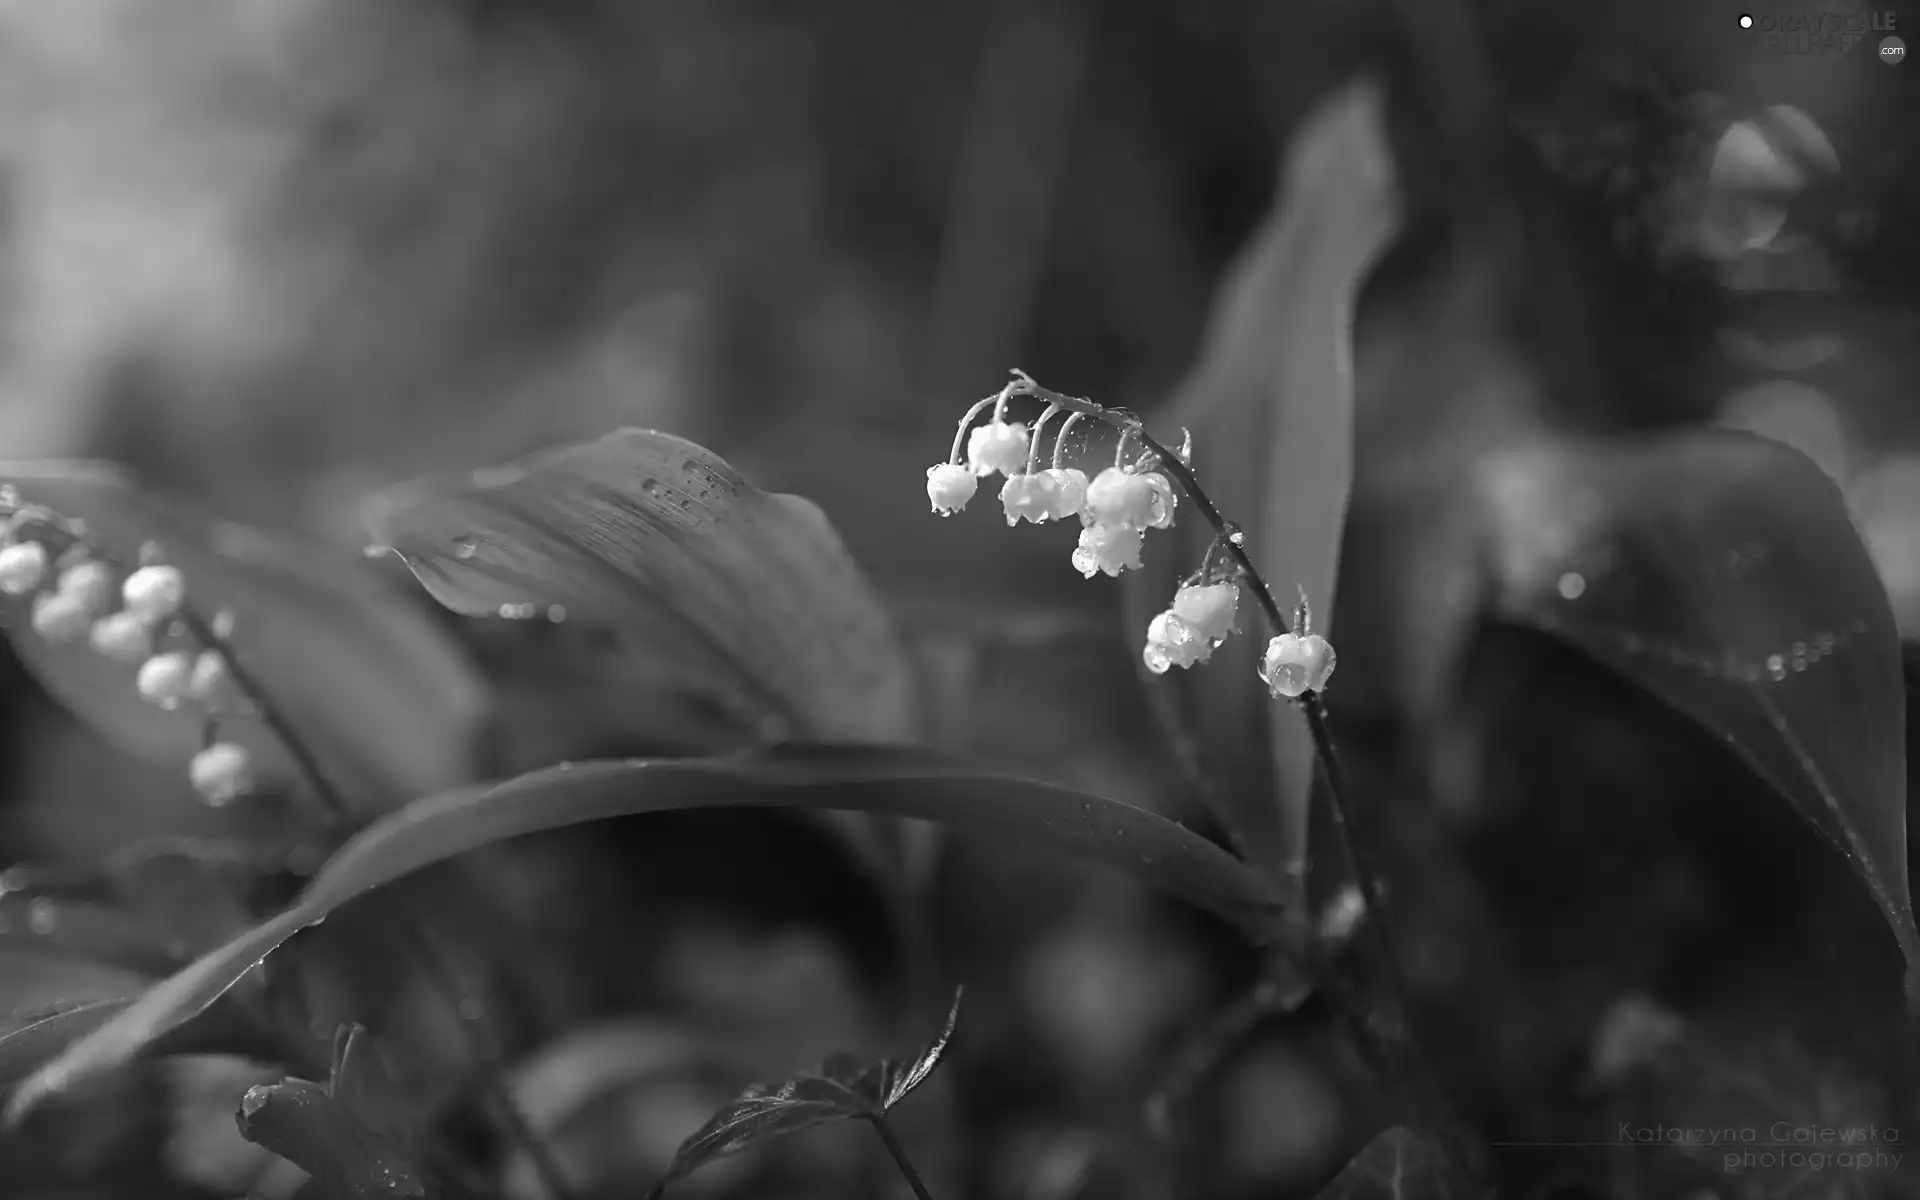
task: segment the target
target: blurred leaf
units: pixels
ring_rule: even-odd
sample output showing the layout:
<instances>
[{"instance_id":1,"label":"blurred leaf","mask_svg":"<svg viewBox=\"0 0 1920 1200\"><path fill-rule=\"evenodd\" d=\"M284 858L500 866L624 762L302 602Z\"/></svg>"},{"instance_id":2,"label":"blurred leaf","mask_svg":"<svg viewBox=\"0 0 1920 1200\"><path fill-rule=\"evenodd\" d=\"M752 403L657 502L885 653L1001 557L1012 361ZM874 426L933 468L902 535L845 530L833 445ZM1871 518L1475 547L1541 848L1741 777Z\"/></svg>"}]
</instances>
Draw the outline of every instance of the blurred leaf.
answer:
<instances>
[{"instance_id":1,"label":"blurred leaf","mask_svg":"<svg viewBox=\"0 0 1920 1200\"><path fill-rule=\"evenodd\" d=\"M235 615L231 642L240 665L323 759L321 763L350 804L376 812L418 794L465 783L485 697L467 661L426 616L381 584L365 562L212 518L140 488L114 465L95 462L0 462L0 482L17 487L23 499L85 522L89 536L124 566L136 564L142 544L154 541L187 578L190 604L203 621L224 609ZM201 746L202 721L185 708L169 713L138 698L130 669L92 652L84 642L56 645L31 633L25 606L16 604L8 625L22 660L60 701L139 757L183 766ZM235 718L222 728L257 752L263 775L293 778L284 750L255 719Z\"/></svg>"},{"instance_id":2,"label":"blurred leaf","mask_svg":"<svg viewBox=\"0 0 1920 1200\"><path fill-rule=\"evenodd\" d=\"M1900 647L1888 599L1835 484L1806 456L1773 440L1712 430L1639 443L1546 445L1496 456L1483 463L1480 484L1492 526L1495 567L1506 613L1562 637L1645 687L1728 743L1845 854L1882 909L1908 962L1908 1000L1920 1003L1920 933L1916 933L1907 881L1905 704Z\"/></svg>"},{"instance_id":3,"label":"blurred leaf","mask_svg":"<svg viewBox=\"0 0 1920 1200\"><path fill-rule=\"evenodd\" d=\"M678 1074L713 1068L725 1061L722 1050L690 1027L649 1020L601 1025L575 1031L537 1052L518 1068L506 1083L510 1096L530 1127L541 1134L559 1134L574 1115L607 1093Z\"/></svg>"},{"instance_id":4,"label":"blurred leaf","mask_svg":"<svg viewBox=\"0 0 1920 1200\"><path fill-rule=\"evenodd\" d=\"M878 742L921 741L925 720L910 659L896 625L821 510L803 497L761 492L718 456L692 442L654 430L625 429L454 482L417 482L373 498L366 511L373 537L400 555L434 597L456 612L473 615L559 616L606 631L613 637L599 669L620 679L619 690L655 698L625 706L636 725L648 713L699 714L690 735L709 739L722 721L763 742L777 737ZM931 868L934 850L926 835L842 813L828 817L880 878L911 887Z\"/></svg>"},{"instance_id":5,"label":"blurred leaf","mask_svg":"<svg viewBox=\"0 0 1920 1200\"><path fill-rule=\"evenodd\" d=\"M78 1040L97 1029L132 1004L140 993L135 989L120 997L67 1003L51 1007L35 1014L18 1016L0 1024L0 1091L26 1078Z\"/></svg>"},{"instance_id":6,"label":"blurred leaf","mask_svg":"<svg viewBox=\"0 0 1920 1200\"><path fill-rule=\"evenodd\" d=\"M36 1014L55 1007L130 996L142 991L152 982L149 976L72 953L58 947L18 937L0 938L0 1021L7 1021L15 1014Z\"/></svg>"},{"instance_id":7,"label":"blurred leaf","mask_svg":"<svg viewBox=\"0 0 1920 1200\"><path fill-rule=\"evenodd\" d=\"M650 1200L660 1198L668 1184L717 1159L785 1135L831 1121L880 1118L933 1072L954 1032L961 996L957 990L945 1024L938 1036L910 1063L890 1059L868 1060L852 1055L832 1055L814 1072L773 1084L753 1084L684 1142L667 1171L651 1191Z\"/></svg>"},{"instance_id":8,"label":"blurred leaf","mask_svg":"<svg viewBox=\"0 0 1920 1200\"><path fill-rule=\"evenodd\" d=\"M1437 1146L1405 1127L1395 1126L1378 1135L1354 1157L1332 1182L1318 1194L1317 1200L1452 1200L1454 1194L1447 1184L1447 1159Z\"/></svg>"},{"instance_id":9,"label":"blurred leaf","mask_svg":"<svg viewBox=\"0 0 1920 1200\"><path fill-rule=\"evenodd\" d=\"M651 674L682 677L689 692L712 694L749 721L774 715L802 738L878 741L914 740L918 732L918 702L898 631L822 512L802 497L761 492L716 455L685 439L649 430L627 429L451 483L417 483L385 493L368 505L367 521L375 539L398 553L437 600L462 614L544 614L558 605L567 621L585 620L625 634L621 670L633 659Z\"/></svg>"},{"instance_id":10,"label":"blurred leaf","mask_svg":"<svg viewBox=\"0 0 1920 1200\"><path fill-rule=\"evenodd\" d=\"M247 1090L238 1115L239 1129L247 1139L286 1158L313 1176L301 1195L316 1200L373 1200L384 1197L423 1197L429 1194L424 1171L418 1167L408 1137L391 1109L391 1082L363 1030L357 1025L342 1028L337 1035L333 1073L327 1087L296 1078Z\"/></svg>"},{"instance_id":11,"label":"blurred leaf","mask_svg":"<svg viewBox=\"0 0 1920 1200\"><path fill-rule=\"evenodd\" d=\"M1249 555L1286 606L1302 586L1313 603L1317 631L1330 634L1340 553L1352 475L1352 317L1359 286L1398 228L1398 200L1377 85L1362 82L1337 93L1303 120L1290 145L1277 204L1220 289L1199 359L1167 408L1167 420L1192 426L1195 471L1222 513L1246 526ZM1148 684L1177 693L1172 709L1189 759L1204 762L1257 862L1296 879L1306 855L1306 816L1314 761L1311 742L1296 712L1270 701L1251 670L1219 668L1164 675ZM1131 629L1139 630L1170 601L1175 581L1198 566L1213 532L1189 513L1128 589ZM1250 640L1260 636L1251 602L1241 623Z\"/></svg>"},{"instance_id":12,"label":"blurred leaf","mask_svg":"<svg viewBox=\"0 0 1920 1200\"><path fill-rule=\"evenodd\" d=\"M1279 903L1272 887L1215 845L1158 815L1113 800L1046 783L984 772L931 752L889 746L776 747L759 753L707 760L632 760L562 765L489 788L471 788L423 799L361 831L318 873L298 903L156 986L125 1014L76 1046L23 1087L7 1110L16 1119L46 1094L70 1086L76 1079L123 1064L146 1043L201 1011L289 937L351 899L420 869L508 838L617 816L706 807L827 807L933 820L996 833L1010 841L1113 867L1230 920L1255 941L1275 938Z\"/></svg>"}]
</instances>

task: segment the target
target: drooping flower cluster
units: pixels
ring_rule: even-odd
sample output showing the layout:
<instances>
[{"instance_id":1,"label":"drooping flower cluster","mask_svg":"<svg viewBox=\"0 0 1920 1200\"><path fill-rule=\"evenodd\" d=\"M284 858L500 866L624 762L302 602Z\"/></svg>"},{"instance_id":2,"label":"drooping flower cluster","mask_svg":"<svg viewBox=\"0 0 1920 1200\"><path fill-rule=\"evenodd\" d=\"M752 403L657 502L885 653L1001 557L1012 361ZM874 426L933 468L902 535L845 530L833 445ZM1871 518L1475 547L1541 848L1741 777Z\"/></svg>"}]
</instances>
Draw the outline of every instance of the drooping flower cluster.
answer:
<instances>
[{"instance_id":1,"label":"drooping flower cluster","mask_svg":"<svg viewBox=\"0 0 1920 1200\"><path fill-rule=\"evenodd\" d=\"M0 495L0 511L12 513L0 531L0 594L26 600L30 628L40 637L55 644L84 642L92 652L133 669L132 688L145 700L167 711L196 704L212 719L231 701L228 664L218 647L201 645L181 620L187 589L181 571L162 561L158 546L143 547L140 566L123 573L88 542L83 525L37 506L22 506L10 490ZM188 765L188 776L197 793L210 805L224 805L251 790L254 778L249 754L242 745L210 740Z\"/></svg>"},{"instance_id":2,"label":"drooping flower cluster","mask_svg":"<svg viewBox=\"0 0 1920 1200\"><path fill-rule=\"evenodd\" d=\"M1061 410L1052 404L1030 429L1022 422L1007 422L1004 412L1011 388L979 403L961 421L950 460L927 469L927 490L933 513L948 517L964 509L977 492L978 480L998 473L1006 477L999 495L1009 527L1023 520L1037 524L1079 516L1083 529L1070 561L1087 578L1102 573L1112 576L1141 567L1140 553L1146 529L1171 526L1177 496L1169 480L1152 469L1151 456L1124 463L1125 439L1114 465L1090 479L1083 469L1061 464L1067 432L1080 414L1064 421L1053 449L1051 466L1041 467L1040 452L1046 425ZM972 423L989 403L994 407L990 421L976 427Z\"/></svg>"},{"instance_id":3,"label":"drooping flower cluster","mask_svg":"<svg viewBox=\"0 0 1920 1200\"><path fill-rule=\"evenodd\" d=\"M1205 663L1234 631L1242 579L1252 585L1272 621L1280 622L1272 601L1239 548L1243 537L1206 504L1190 473L1191 438L1175 453L1146 436L1137 418L1043 389L1016 371L1017 381L998 395L978 402L960 421L949 460L927 469L927 490L934 514L945 517L965 509L984 477L1005 475L999 496L1009 527L1024 520L1037 524L1079 515L1082 528L1070 561L1087 578L1142 568L1141 552L1147 530L1171 527L1180 495L1160 469L1162 455L1173 454L1178 475L1218 531L1199 570L1178 589L1169 607L1150 620L1142 653L1145 666L1155 674ZM1335 666L1334 653L1325 639L1312 633L1304 599L1291 629L1271 638L1255 671L1275 698L1294 698L1323 689ZM1092 476L1061 463L1069 429L1087 415L1121 428L1113 464ZM1006 420L1007 401L1017 394L1047 399L1047 409L1032 426ZM1061 411L1071 412L1055 437L1050 468L1040 467L1041 439L1050 420ZM985 425L973 424L989 405L994 410ZM1128 451L1136 440L1147 450L1130 458Z\"/></svg>"}]
</instances>

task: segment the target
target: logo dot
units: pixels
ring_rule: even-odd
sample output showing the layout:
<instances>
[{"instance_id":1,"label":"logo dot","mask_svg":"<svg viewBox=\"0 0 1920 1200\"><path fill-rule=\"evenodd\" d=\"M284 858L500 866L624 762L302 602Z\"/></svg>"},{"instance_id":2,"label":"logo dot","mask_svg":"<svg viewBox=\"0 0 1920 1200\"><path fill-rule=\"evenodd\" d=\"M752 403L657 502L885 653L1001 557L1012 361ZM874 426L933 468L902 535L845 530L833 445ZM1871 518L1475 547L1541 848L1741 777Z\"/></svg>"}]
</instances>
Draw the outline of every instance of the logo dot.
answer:
<instances>
[{"instance_id":1,"label":"logo dot","mask_svg":"<svg viewBox=\"0 0 1920 1200\"><path fill-rule=\"evenodd\" d=\"M1895 65L1903 61L1906 53L1906 48L1903 40L1897 36L1888 36L1879 44L1878 53L1880 61L1888 65Z\"/></svg>"}]
</instances>

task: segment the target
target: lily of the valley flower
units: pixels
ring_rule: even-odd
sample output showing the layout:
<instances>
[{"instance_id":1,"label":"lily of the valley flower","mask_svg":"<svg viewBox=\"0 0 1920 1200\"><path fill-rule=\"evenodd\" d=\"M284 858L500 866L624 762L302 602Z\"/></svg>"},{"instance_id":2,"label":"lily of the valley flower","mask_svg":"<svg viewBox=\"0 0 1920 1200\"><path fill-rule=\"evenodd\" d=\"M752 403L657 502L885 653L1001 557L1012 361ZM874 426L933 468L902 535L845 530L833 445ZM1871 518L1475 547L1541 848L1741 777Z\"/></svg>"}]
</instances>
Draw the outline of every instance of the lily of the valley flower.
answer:
<instances>
[{"instance_id":1,"label":"lily of the valley flower","mask_svg":"<svg viewBox=\"0 0 1920 1200\"><path fill-rule=\"evenodd\" d=\"M1060 483L1050 472L1009 474L1000 494L1008 525L1014 526L1023 518L1036 524L1045 522L1054 518Z\"/></svg>"},{"instance_id":2,"label":"lily of the valley flower","mask_svg":"<svg viewBox=\"0 0 1920 1200\"><path fill-rule=\"evenodd\" d=\"M1330 644L1321 635L1288 633L1271 638L1256 673L1268 687L1274 698L1296 698L1310 691L1323 691L1336 665L1336 655Z\"/></svg>"},{"instance_id":3,"label":"lily of the valley flower","mask_svg":"<svg viewBox=\"0 0 1920 1200\"><path fill-rule=\"evenodd\" d=\"M927 492L934 514L946 517L961 511L977 492L978 484L975 474L963 465L950 463L941 463L927 469Z\"/></svg>"},{"instance_id":4,"label":"lily of the valley flower","mask_svg":"<svg viewBox=\"0 0 1920 1200\"><path fill-rule=\"evenodd\" d=\"M1238 584L1229 580L1212 584L1183 586L1176 594L1170 611L1202 637L1213 643L1223 641L1234 629L1239 593Z\"/></svg>"},{"instance_id":5,"label":"lily of the valley flower","mask_svg":"<svg viewBox=\"0 0 1920 1200\"><path fill-rule=\"evenodd\" d=\"M1141 569L1140 553L1143 541L1143 532L1136 528L1103 524L1092 524L1084 527L1072 557L1073 566L1089 579L1101 572L1117 578L1125 569Z\"/></svg>"},{"instance_id":6,"label":"lily of the valley flower","mask_svg":"<svg viewBox=\"0 0 1920 1200\"><path fill-rule=\"evenodd\" d=\"M984 425L974 428L969 435L967 451L969 465L974 474L982 477L998 473L1011 476L1023 472L1029 456L1029 431L1023 422L1010 423L996 419Z\"/></svg>"}]
</instances>

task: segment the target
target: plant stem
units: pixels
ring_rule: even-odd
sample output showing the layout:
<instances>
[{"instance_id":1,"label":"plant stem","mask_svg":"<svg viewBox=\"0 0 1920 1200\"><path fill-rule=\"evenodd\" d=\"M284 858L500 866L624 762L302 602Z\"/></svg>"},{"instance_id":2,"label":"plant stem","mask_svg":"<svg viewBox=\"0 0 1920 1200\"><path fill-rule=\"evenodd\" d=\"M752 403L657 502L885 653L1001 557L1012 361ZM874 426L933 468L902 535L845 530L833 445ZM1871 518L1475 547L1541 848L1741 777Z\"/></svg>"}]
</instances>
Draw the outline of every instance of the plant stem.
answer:
<instances>
[{"instance_id":1,"label":"plant stem","mask_svg":"<svg viewBox=\"0 0 1920 1200\"><path fill-rule=\"evenodd\" d=\"M1263 979L1254 987L1238 996L1181 1045L1157 1090L1147 1103L1147 1120L1152 1133L1164 1141L1171 1137L1173 1115L1219 1067L1221 1062L1268 1018L1287 1009L1290 996L1276 979Z\"/></svg>"},{"instance_id":2,"label":"plant stem","mask_svg":"<svg viewBox=\"0 0 1920 1200\"><path fill-rule=\"evenodd\" d=\"M913 1192L917 1200L932 1200L931 1194L913 1166L905 1151L891 1130L883 1114L875 1113L868 1118L873 1127Z\"/></svg>"},{"instance_id":3,"label":"plant stem","mask_svg":"<svg viewBox=\"0 0 1920 1200\"><path fill-rule=\"evenodd\" d=\"M1446 1143L1457 1172L1470 1182L1475 1172L1464 1140L1443 1112L1437 1074L1412 1037L1411 1008L1381 904L1380 892L1369 859L1360 852L1351 806L1319 693L1310 691L1299 697L1331 801L1330 806L1378 939L1387 984L1401 1027L1393 1040L1396 1053L1372 1044L1373 1035L1362 1013L1356 1010L1350 1025L1363 1056L1393 1064L1426 1123ZM1013 393L1029 395L1070 412L1092 416L1120 430L1123 443L1134 439L1160 460L1160 468L1173 477L1234 559L1275 635L1287 633L1292 628L1269 587L1245 551L1243 534L1220 513L1187 464L1151 436L1137 415L1043 388L1023 371L1014 370ZM1342 985L1333 990L1344 1008L1357 1002L1356 990ZM1329 969L1320 975L1338 975Z\"/></svg>"},{"instance_id":4,"label":"plant stem","mask_svg":"<svg viewBox=\"0 0 1920 1200\"><path fill-rule=\"evenodd\" d=\"M468 1032L481 1084L499 1110L508 1132L526 1151L552 1200L572 1200L571 1190L549 1150L528 1126L511 1099L498 1062L462 1018L463 995L459 983L419 924L402 916L396 923L420 962L427 979L442 993L460 1027ZM222 654L235 689L250 702L262 722L276 735L313 794L328 826L335 829L349 825L352 812L324 775L316 756L249 672L231 645L189 608L183 607L179 618L197 642Z\"/></svg>"}]
</instances>

